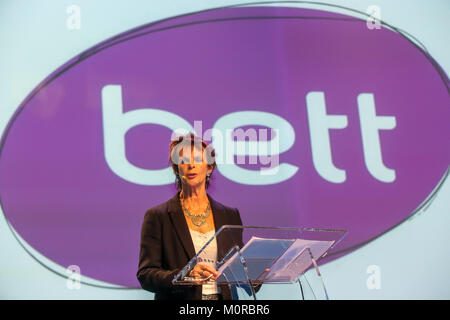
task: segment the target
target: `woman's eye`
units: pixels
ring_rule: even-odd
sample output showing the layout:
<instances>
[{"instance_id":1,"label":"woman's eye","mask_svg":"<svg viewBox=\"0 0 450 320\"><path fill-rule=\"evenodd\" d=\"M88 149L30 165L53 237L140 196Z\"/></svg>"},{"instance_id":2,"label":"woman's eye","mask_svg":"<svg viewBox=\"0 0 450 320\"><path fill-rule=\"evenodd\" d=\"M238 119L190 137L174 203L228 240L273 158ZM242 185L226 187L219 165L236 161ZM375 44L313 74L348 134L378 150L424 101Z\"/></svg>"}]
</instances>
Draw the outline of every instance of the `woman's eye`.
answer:
<instances>
[{"instance_id":1,"label":"woman's eye","mask_svg":"<svg viewBox=\"0 0 450 320\"><path fill-rule=\"evenodd\" d=\"M190 159L185 158L181 158L180 160L180 164L186 164L190 163ZM197 157L193 159L194 163L201 163L203 162L203 158L201 157Z\"/></svg>"}]
</instances>

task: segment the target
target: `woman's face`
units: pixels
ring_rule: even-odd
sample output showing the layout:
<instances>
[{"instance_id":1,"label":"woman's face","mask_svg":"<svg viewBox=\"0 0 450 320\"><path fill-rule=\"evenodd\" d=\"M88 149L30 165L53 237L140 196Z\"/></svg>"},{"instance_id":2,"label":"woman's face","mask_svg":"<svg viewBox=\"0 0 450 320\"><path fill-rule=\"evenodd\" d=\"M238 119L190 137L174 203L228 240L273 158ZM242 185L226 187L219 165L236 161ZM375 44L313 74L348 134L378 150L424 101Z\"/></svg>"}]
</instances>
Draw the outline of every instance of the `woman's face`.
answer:
<instances>
[{"instance_id":1,"label":"woman's face","mask_svg":"<svg viewBox=\"0 0 450 320\"><path fill-rule=\"evenodd\" d=\"M203 151L205 149L197 147L192 147L190 153L188 148L183 148L180 152L180 160L178 166L178 171L183 184L187 184L191 187L198 187L205 184L206 175L212 173L212 167L209 166L207 162L206 155ZM186 179L181 178L185 176ZM189 151L184 153L183 151Z\"/></svg>"}]
</instances>

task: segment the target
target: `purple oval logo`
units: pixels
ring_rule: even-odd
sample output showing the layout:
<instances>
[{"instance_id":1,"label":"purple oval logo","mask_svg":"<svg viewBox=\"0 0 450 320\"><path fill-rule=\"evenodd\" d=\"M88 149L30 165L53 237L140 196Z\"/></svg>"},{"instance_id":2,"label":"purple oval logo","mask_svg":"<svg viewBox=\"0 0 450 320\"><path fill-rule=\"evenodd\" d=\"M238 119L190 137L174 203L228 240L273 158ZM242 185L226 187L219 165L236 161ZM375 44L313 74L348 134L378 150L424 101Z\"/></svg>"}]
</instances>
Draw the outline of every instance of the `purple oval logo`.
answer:
<instances>
[{"instance_id":1,"label":"purple oval logo","mask_svg":"<svg viewBox=\"0 0 450 320\"><path fill-rule=\"evenodd\" d=\"M214 129L224 135L212 138L215 147L236 141L249 148L242 138L254 128L275 128L276 135L265 137L256 129L256 152L221 149L222 160L213 176L209 193L220 202L239 208L245 225L317 227L348 230L348 235L338 248L342 254L360 246L404 221L423 205L446 175L450 158L448 78L425 52L401 35L384 27L376 30L367 29L366 21L338 14L299 8L248 7L215 10L179 17L133 30L99 44L71 60L53 73L26 98L10 122L2 140L0 159L0 192L2 209L11 226L35 250L60 266L79 265L83 276L128 287L139 287L136 277L141 222L146 209L169 199L175 193L174 178L167 161L170 138L175 128L193 129L194 121L201 120L201 130ZM269 157L260 151L276 138L279 144L271 146ZM245 164L234 162L240 155L246 160Z\"/></svg>"}]
</instances>

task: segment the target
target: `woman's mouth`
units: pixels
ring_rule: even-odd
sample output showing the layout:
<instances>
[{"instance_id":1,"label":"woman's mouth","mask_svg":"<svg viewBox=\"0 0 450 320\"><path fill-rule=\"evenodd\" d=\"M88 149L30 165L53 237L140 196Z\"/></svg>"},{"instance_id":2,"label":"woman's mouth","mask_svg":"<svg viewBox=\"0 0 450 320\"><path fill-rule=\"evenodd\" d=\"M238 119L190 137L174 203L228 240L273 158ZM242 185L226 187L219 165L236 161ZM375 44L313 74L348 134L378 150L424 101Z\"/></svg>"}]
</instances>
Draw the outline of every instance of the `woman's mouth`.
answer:
<instances>
[{"instance_id":1,"label":"woman's mouth","mask_svg":"<svg viewBox=\"0 0 450 320\"><path fill-rule=\"evenodd\" d=\"M194 173L193 174L189 174L185 175L188 177L186 178L192 179L196 177L198 175Z\"/></svg>"}]
</instances>

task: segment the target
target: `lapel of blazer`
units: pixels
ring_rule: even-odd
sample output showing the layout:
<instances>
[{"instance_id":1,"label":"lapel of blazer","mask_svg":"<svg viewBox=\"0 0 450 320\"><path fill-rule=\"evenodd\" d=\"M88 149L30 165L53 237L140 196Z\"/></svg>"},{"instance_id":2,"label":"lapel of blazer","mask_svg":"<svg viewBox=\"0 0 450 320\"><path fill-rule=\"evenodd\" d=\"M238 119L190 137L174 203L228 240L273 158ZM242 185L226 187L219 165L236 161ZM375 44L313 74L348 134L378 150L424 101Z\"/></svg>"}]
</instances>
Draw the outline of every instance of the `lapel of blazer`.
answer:
<instances>
[{"instance_id":1,"label":"lapel of blazer","mask_svg":"<svg viewBox=\"0 0 450 320\"><path fill-rule=\"evenodd\" d=\"M207 194L210 202L213 213L215 228L216 233L222 226L228 224L227 217L226 209L223 205L216 201ZM219 235L216 239L217 241L217 260L220 261L225 254L224 249L228 246L227 242L227 237L222 234L222 236Z\"/></svg>"},{"instance_id":2,"label":"lapel of blazer","mask_svg":"<svg viewBox=\"0 0 450 320\"><path fill-rule=\"evenodd\" d=\"M176 232L189 259L191 259L196 255L195 250L185 217L179 200L179 191L175 196L170 199L168 205L168 211ZM220 203L216 201L207 193L213 215L216 233L222 225L226 224L226 212L224 207ZM222 244L219 237L217 240L218 252L218 257L222 256L221 250Z\"/></svg>"}]
</instances>

